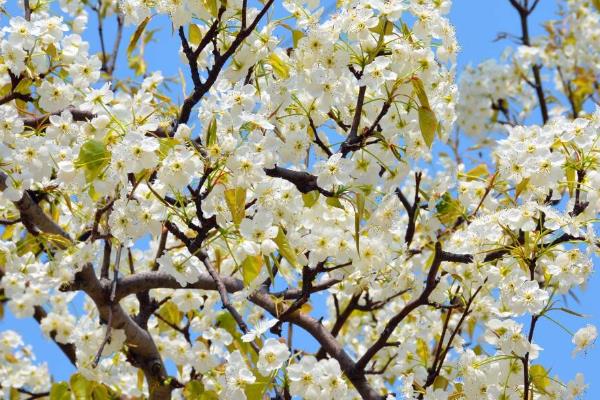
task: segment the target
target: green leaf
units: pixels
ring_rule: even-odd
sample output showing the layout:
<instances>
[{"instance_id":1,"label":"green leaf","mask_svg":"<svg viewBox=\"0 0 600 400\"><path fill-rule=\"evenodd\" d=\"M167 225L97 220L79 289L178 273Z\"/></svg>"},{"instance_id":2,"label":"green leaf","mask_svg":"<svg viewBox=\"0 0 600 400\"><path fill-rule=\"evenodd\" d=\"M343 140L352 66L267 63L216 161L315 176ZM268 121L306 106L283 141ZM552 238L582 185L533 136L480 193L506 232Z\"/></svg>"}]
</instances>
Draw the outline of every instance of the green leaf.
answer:
<instances>
[{"instance_id":1,"label":"green leaf","mask_svg":"<svg viewBox=\"0 0 600 400\"><path fill-rule=\"evenodd\" d=\"M558 310L560 310L564 312L578 317L584 318L588 317L586 315L576 312L567 308L561 307L559 307Z\"/></svg>"},{"instance_id":2,"label":"green leaf","mask_svg":"<svg viewBox=\"0 0 600 400\"><path fill-rule=\"evenodd\" d=\"M316 190L314 190L307 193L303 193L302 196L303 202L305 207L310 208L317 202L320 195L320 193Z\"/></svg>"},{"instance_id":3,"label":"green leaf","mask_svg":"<svg viewBox=\"0 0 600 400\"><path fill-rule=\"evenodd\" d=\"M127 55L131 57L131 55L135 49L139 40L147 25L150 20L150 17L146 17L142 22L136 29L130 40L130 42L127 49Z\"/></svg>"},{"instance_id":4,"label":"green leaf","mask_svg":"<svg viewBox=\"0 0 600 400\"><path fill-rule=\"evenodd\" d=\"M473 168L465 173L460 175L465 177L467 181L471 181L476 179L479 178L484 178L488 176L489 175L489 171L486 164L482 163Z\"/></svg>"},{"instance_id":5,"label":"green leaf","mask_svg":"<svg viewBox=\"0 0 600 400\"><path fill-rule=\"evenodd\" d=\"M303 38L304 37L304 33L302 31L296 30L292 30L293 47L297 49L299 40Z\"/></svg>"},{"instance_id":6,"label":"green leaf","mask_svg":"<svg viewBox=\"0 0 600 400\"><path fill-rule=\"evenodd\" d=\"M74 163L75 167L84 169L86 180L90 182L98 178L110 161L110 154L104 143L96 140L88 140L81 146L78 157Z\"/></svg>"},{"instance_id":7,"label":"green leaf","mask_svg":"<svg viewBox=\"0 0 600 400\"><path fill-rule=\"evenodd\" d=\"M413 89L419 100L420 104L420 106L429 109L430 107L428 99L423 83L421 79L415 76L411 80L413 87Z\"/></svg>"},{"instance_id":8,"label":"green leaf","mask_svg":"<svg viewBox=\"0 0 600 400\"><path fill-rule=\"evenodd\" d=\"M217 123L215 118L213 118L209 124L206 135L206 138L205 143L207 147L211 146L215 143L216 139Z\"/></svg>"},{"instance_id":9,"label":"green leaf","mask_svg":"<svg viewBox=\"0 0 600 400\"><path fill-rule=\"evenodd\" d=\"M102 385L103 384L94 383L91 395L92 400L110 400L111 396L106 386Z\"/></svg>"},{"instance_id":10,"label":"green leaf","mask_svg":"<svg viewBox=\"0 0 600 400\"><path fill-rule=\"evenodd\" d=\"M188 382L185 386L183 390L183 394L185 399L210 400L218 400L218 397L214 391L207 391L201 381L195 380Z\"/></svg>"},{"instance_id":11,"label":"green leaf","mask_svg":"<svg viewBox=\"0 0 600 400\"><path fill-rule=\"evenodd\" d=\"M419 338L417 338L416 345L416 353L421 361L425 364L427 363L429 356L429 348L427 344L423 339Z\"/></svg>"},{"instance_id":12,"label":"green leaf","mask_svg":"<svg viewBox=\"0 0 600 400\"><path fill-rule=\"evenodd\" d=\"M543 366L538 364L539 365L532 365L529 370L529 373L532 384L541 392L544 393L546 392L546 388L550 385L550 379L546 370Z\"/></svg>"},{"instance_id":13,"label":"green leaf","mask_svg":"<svg viewBox=\"0 0 600 400\"><path fill-rule=\"evenodd\" d=\"M386 17L381 16L378 23L375 27L369 29L370 31L381 35L391 35L393 32L393 23L389 22Z\"/></svg>"},{"instance_id":14,"label":"green leaf","mask_svg":"<svg viewBox=\"0 0 600 400\"><path fill-rule=\"evenodd\" d=\"M164 331L171 329L168 324L178 326L181 321L183 317L183 314L173 302L169 301L164 304L159 310L158 313L167 323L164 322L159 319L159 330Z\"/></svg>"},{"instance_id":15,"label":"green leaf","mask_svg":"<svg viewBox=\"0 0 600 400\"><path fill-rule=\"evenodd\" d=\"M577 181L576 176L576 169L570 165L566 165L566 169L565 173L567 184L568 191L570 196L573 196L575 189Z\"/></svg>"},{"instance_id":16,"label":"green leaf","mask_svg":"<svg viewBox=\"0 0 600 400\"><path fill-rule=\"evenodd\" d=\"M440 375L438 375L435 379L433 383L433 388L436 389L440 389L445 390L447 387L449 382L448 379L447 379Z\"/></svg>"},{"instance_id":17,"label":"green leaf","mask_svg":"<svg viewBox=\"0 0 600 400\"><path fill-rule=\"evenodd\" d=\"M204 3L204 5L208 10L213 17L216 17L218 13L217 0L202 0L202 3Z\"/></svg>"},{"instance_id":18,"label":"green leaf","mask_svg":"<svg viewBox=\"0 0 600 400\"><path fill-rule=\"evenodd\" d=\"M171 149L173 149L179 142L177 139L173 138L159 138L159 150L160 158L163 159L167 156Z\"/></svg>"},{"instance_id":19,"label":"green leaf","mask_svg":"<svg viewBox=\"0 0 600 400\"><path fill-rule=\"evenodd\" d=\"M600 12L600 0L592 0L592 2L593 6L597 9L596 10Z\"/></svg>"},{"instance_id":20,"label":"green leaf","mask_svg":"<svg viewBox=\"0 0 600 400\"><path fill-rule=\"evenodd\" d=\"M57 382L52 385L49 396L49 400L71 400L71 394L69 389L69 385L65 382Z\"/></svg>"},{"instance_id":21,"label":"green leaf","mask_svg":"<svg viewBox=\"0 0 600 400\"><path fill-rule=\"evenodd\" d=\"M230 211L234 223L237 227L245 216L245 212L246 188L232 188L224 191L225 199Z\"/></svg>"},{"instance_id":22,"label":"green leaf","mask_svg":"<svg viewBox=\"0 0 600 400\"><path fill-rule=\"evenodd\" d=\"M284 79L289 78L289 66L275 53L271 53L268 59L269 64L271 65L275 74L279 77Z\"/></svg>"},{"instance_id":23,"label":"green leaf","mask_svg":"<svg viewBox=\"0 0 600 400\"><path fill-rule=\"evenodd\" d=\"M437 128L438 123L434 112L430 109L426 107L421 106L418 110L419 122L421 133L426 144L430 149L433 142Z\"/></svg>"},{"instance_id":24,"label":"green leaf","mask_svg":"<svg viewBox=\"0 0 600 400\"><path fill-rule=\"evenodd\" d=\"M258 371L254 371L254 375L258 378L255 382L251 384L247 384L244 391L246 395L247 399L254 399L258 400L263 399L266 392L270 385L274 380L270 379L267 377L262 377Z\"/></svg>"},{"instance_id":25,"label":"green leaf","mask_svg":"<svg viewBox=\"0 0 600 400\"><path fill-rule=\"evenodd\" d=\"M339 208L343 210L345 210L344 206L343 206L338 197L329 197L326 199L326 203L331 206L334 207Z\"/></svg>"},{"instance_id":26,"label":"green leaf","mask_svg":"<svg viewBox=\"0 0 600 400\"><path fill-rule=\"evenodd\" d=\"M459 200L452 198L449 192L445 192L440 199L436 205L437 217L444 225L448 226L452 225L457 218L462 215L464 210L462 205Z\"/></svg>"},{"instance_id":27,"label":"green leaf","mask_svg":"<svg viewBox=\"0 0 600 400\"><path fill-rule=\"evenodd\" d=\"M197 25L193 23L189 25L189 43L195 46L198 46L202 39L202 34L198 26Z\"/></svg>"},{"instance_id":28,"label":"green leaf","mask_svg":"<svg viewBox=\"0 0 600 400\"><path fill-rule=\"evenodd\" d=\"M89 399L92 387L92 382L88 381L85 377L78 373L71 376L70 380L70 384L72 392L76 400L82 400Z\"/></svg>"},{"instance_id":29,"label":"green leaf","mask_svg":"<svg viewBox=\"0 0 600 400\"><path fill-rule=\"evenodd\" d=\"M365 196L360 192L355 192L356 199L355 222L354 226L355 230L355 240L357 252L360 256L360 223L363 218L364 214L365 204Z\"/></svg>"},{"instance_id":30,"label":"green leaf","mask_svg":"<svg viewBox=\"0 0 600 400\"><path fill-rule=\"evenodd\" d=\"M259 274L262 266L263 260L261 256L259 255L254 256L250 255L245 258L241 265L241 269L243 280L246 285L250 284Z\"/></svg>"},{"instance_id":31,"label":"green leaf","mask_svg":"<svg viewBox=\"0 0 600 400\"><path fill-rule=\"evenodd\" d=\"M278 233L274 240L278 247L280 253L292 266L296 267L299 265L296 254L290 244L286 235L281 227L279 227Z\"/></svg>"}]
</instances>

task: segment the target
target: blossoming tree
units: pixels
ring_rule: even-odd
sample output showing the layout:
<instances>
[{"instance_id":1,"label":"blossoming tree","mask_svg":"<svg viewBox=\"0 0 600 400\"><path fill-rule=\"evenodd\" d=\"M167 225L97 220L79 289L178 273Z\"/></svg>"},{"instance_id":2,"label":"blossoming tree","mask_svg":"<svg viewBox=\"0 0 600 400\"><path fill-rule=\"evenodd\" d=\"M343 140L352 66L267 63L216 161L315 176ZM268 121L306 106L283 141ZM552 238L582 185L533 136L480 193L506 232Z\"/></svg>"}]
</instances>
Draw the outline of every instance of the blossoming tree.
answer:
<instances>
[{"instance_id":1,"label":"blossoming tree","mask_svg":"<svg viewBox=\"0 0 600 400\"><path fill-rule=\"evenodd\" d=\"M468 69L455 85L455 56L459 47L447 17L450 0L344 0L326 12L317 0L256 1L238 0L60 0L57 5L41 0L21 0L0 33L0 157L0 271L4 303L16 317L33 317L77 370L67 382L55 382L47 365L39 363L16 331L0 333L0 392L12 399L107 399L112 398L275 399L573 399L585 389L582 375L566 383L538 362L538 321L563 313L573 314L575 353L594 342L597 329L579 319L563 300L587 282L599 245L593 228L600 209L600 116L597 77L600 72L600 1L564 0L557 21L548 22L543 37L530 38L527 21L540 0L509 0L523 30L515 34L516 46L500 62L490 61ZM169 18L188 80L182 102L168 94L160 71L147 71L143 47L155 33L147 27L152 18ZM100 52L94 55L81 36L86 29L98 35ZM459 131L484 157L478 161L459 142ZM108 27L117 31L114 44L104 39ZM130 71L118 61L126 56Z\"/></svg>"}]
</instances>

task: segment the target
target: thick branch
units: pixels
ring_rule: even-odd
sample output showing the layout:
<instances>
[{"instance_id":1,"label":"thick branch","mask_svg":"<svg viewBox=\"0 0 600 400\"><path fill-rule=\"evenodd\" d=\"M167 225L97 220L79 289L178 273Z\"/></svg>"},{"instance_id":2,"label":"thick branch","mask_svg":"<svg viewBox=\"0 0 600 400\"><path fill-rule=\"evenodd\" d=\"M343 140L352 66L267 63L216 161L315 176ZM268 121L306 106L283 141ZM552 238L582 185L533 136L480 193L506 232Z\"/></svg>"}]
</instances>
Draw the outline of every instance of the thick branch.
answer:
<instances>
[{"instance_id":1,"label":"thick branch","mask_svg":"<svg viewBox=\"0 0 600 400\"><path fill-rule=\"evenodd\" d=\"M156 400L169 398L173 388L164 382L168 376L159 352L149 332L141 328L122 308L117 302L111 305L110 294L112 286L111 281L104 279L98 280L91 264L87 264L76 275L73 283L60 289L64 291L81 289L93 300L97 307L101 318L105 321L111 320L112 329L123 329L125 333L131 361L134 366L142 370L147 380L150 393L150 399ZM115 292L115 300L117 299Z\"/></svg>"},{"instance_id":2,"label":"thick branch","mask_svg":"<svg viewBox=\"0 0 600 400\"><path fill-rule=\"evenodd\" d=\"M21 215L21 220L28 229L32 229L34 228L42 232L58 235L70 241L72 241L71 237L55 222L48 216L47 216L43 210L32 198L25 190L21 199L14 202ZM6 188L6 181L9 177L5 174L0 172L0 191L4 191ZM32 234L37 234L37 231L33 231Z\"/></svg>"},{"instance_id":3,"label":"thick branch","mask_svg":"<svg viewBox=\"0 0 600 400\"><path fill-rule=\"evenodd\" d=\"M278 178L284 179L294 184L301 193L307 193L316 190L325 196L329 197L333 196L333 193L318 186L316 176L303 171L296 171L276 166L272 168L265 168L264 171L268 176Z\"/></svg>"}]
</instances>

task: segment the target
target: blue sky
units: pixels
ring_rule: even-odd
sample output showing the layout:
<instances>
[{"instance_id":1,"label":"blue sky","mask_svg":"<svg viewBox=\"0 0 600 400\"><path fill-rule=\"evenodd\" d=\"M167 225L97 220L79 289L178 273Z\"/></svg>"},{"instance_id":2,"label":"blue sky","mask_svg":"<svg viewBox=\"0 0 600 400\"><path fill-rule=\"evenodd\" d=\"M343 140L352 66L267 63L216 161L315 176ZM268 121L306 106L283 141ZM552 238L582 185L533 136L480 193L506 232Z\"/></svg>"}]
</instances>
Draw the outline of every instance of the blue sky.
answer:
<instances>
[{"instance_id":1,"label":"blue sky","mask_svg":"<svg viewBox=\"0 0 600 400\"><path fill-rule=\"evenodd\" d=\"M510 42L506 40L493 42L499 32L507 32L518 34L520 29L518 17L507 0L455 0L450 16L451 21L455 25L461 50L458 59L459 71L470 63L475 64L489 58L498 58L502 51ZM557 374L564 380L572 379L576 372L583 372L590 387L585 399L600 399L600 383L596 383L600 377L598 366L600 359L600 345L589 351L587 355L579 355L575 358L571 357L572 346L569 335L550 321L543 319L539 322L534 341L544 348L539 360L546 366L551 368L551 375ZM21 333L28 344L32 345L39 360L48 362L50 369L57 379L66 379L73 370L66 359L53 343L42 337L38 324L31 318L17 320L6 309L6 314L0 322L0 330L12 329ZM187 77L185 65L179 62L178 50L179 44L177 37L171 35L171 26L165 18L155 18L149 27L162 29L162 33L158 35L159 40L148 45L146 53L150 71L161 69L165 76L177 76L179 67ZM590 323L600 325L599 313L600 293L600 278L595 273L590 280L588 289L577 293L581 304L577 304L573 299L569 300L569 307L580 313L588 315L589 319L583 319L563 313L552 316L573 331ZM556 10L556 2L552 0L542 0L530 19L530 28L532 36L542 32L541 22L553 18ZM93 28L87 38L91 43L91 50L99 51L99 44ZM125 54L127 42L121 48L119 63L122 69L126 65ZM107 33L107 43L112 43L113 32L110 24L106 27ZM181 97L181 88L174 86L173 98ZM14 10L15 0L9 2L9 9ZM91 15L90 26L96 23ZM6 19L2 18L2 24L6 23ZM596 259L595 264L600 265Z\"/></svg>"}]
</instances>

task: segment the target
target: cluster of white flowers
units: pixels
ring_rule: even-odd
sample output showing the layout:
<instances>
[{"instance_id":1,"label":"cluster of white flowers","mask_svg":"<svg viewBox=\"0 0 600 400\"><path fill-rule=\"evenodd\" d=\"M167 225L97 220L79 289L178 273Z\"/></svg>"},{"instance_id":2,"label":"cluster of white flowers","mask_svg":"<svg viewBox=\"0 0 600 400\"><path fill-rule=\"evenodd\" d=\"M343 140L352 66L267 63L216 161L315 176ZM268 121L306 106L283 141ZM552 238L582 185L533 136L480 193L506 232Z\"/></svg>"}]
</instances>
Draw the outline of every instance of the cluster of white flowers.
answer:
<instances>
[{"instance_id":1,"label":"cluster of white flowers","mask_svg":"<svg viewBox=\"0 0 600 400\"><path fill-rule=\"evenodd\" d=\"M511 115L517 110L517 117L524 118L537 105L532 89L520 79L517 72L522 66L517 63L513 65L506 63L500 64L493 60L487 60L474 67L469 66L461 73L459 84L460 100L457 105L458 123L462 130L469 135L481 135L486 132L502 130L502 125L500 121L510 123L515 116Z\"/></svg>"},{"instance_id":2,"label":"cluster of white flowers","mask_svg":"<svg viewBox=\"0 0 600 400\"><path fill-rule=\"evenodd\" d=\"M0 333L0 378L2 382L0 389L0 395L3 397L15 396L13 390L19 390L32 393L45 392L49 390L51 383L50 371L45 363L41 364L35 364L35 356L31 347L24 344L20 335L14 331L10 330L6 330Z\"/></svg>"},{"instance_id":3,"label":"cluster of white flowers","mask_svg":"<svg viewBox=\"0 0 600 400\"><path fill-rule=\"evenodd\" d=\"M533 362L543 350L534 336L535 321L545 315L567 309L556 305L560 297L584 286L593 270L592 256L598 242L593 228L600 211L599 111L574 118L556 107L545 125L521 125L538 103L531 73L538 65L565 66L564 76L584 98L586 70L595 68L595 18L577 17L582 9L598 16L587 1L567 1L567 29L581 46L560 42L564 31L519 47L501 63L489 61L463 72L458 91L454 75L458 45L447 15L449 0L346 0L326 15L318 1L286 0L278 7L291 18L268 18L273 1L248 5L246 1L105 0L90 8L88 2L60 0L63 16L57 16L46 2L30 0L28 16L12 16L0 32L0 253L1 286L10 311L18 318L36 316L43 332L72 357L81 377L123 396L198 398L198 393L231 400L261 398L281 390L299 398L344 400L395 392L431 399L517 399L532 391L534 400L576 398L586 389L581 375L565 384ZM162 72L146 73L141 49L152 37L147 22L167 14L181 42L180 57L190 70L192 88L179 106L169 97ZM0 390L25 388L35 394L49 390L50 378L45 366L33 366L30 352L12 332L0 336ZM118 28L136 26L127 51L130 67L143 78L121 81L108 51L95 55L83 38L90 9L101 18L116 18ZM468 168L459 160L443 159L444 168L431 167L438 156L434 140L446 142L455 122L479 144L493 145L490 163ZM588 349L597 338L596 328L590 325L573 335L574 353ZM322 350L300 348L290 327L298 324L318 340ZM327 313L318 321L309 307L318 293L326 298ZM492 142L480 134L502 128L506 138ZM73 311L78 290L86 292L82 315ZM290 48L282 42L281 30L289 31Z\"/></svg>"},{"instance_id":4,"label":"cluster of white flowers","mask_svg":"<svg viewBox=\"0 0 600 400\"><path fill-rule=\"evenodd\" d=\"M318 360L311 356L305 356L297 363L290 365L287 370L290 382L290 394L294 396L299 396L305 399L338 399L347 398L348 394L348 386L343 378L339 363L334 359Z\"/></svg>"}]
</instances>

